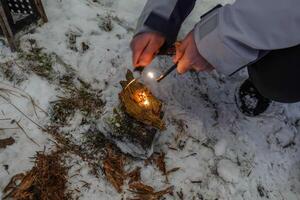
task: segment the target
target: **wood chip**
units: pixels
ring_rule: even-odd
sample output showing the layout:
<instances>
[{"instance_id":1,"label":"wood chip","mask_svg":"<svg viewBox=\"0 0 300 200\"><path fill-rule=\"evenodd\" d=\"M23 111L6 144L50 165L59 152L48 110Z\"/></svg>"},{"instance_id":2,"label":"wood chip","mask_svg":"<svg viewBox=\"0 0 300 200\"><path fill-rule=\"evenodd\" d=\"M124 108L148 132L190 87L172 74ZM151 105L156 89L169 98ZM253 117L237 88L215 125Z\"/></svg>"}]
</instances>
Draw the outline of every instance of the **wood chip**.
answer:
<instances>
[{"instance_id":1,"label":"wood chip","mask_svg":"<svg viewBox=\"0 0 300 200\"><path fill-rule=\"evenodd\" d=\"M6 148L6 147L14 144L15 142L15 141L11 136L10 138L4 139L0 139L0 150L2 148Z\"/></svg>"},{"instance_id":2,"label":"wood chip","mask_svg":"<svg viewBox=\"0 0 300 200\"><path fill-rule=\"evenodd\" d=\"M120 193L124 190L122 189L125 179L126 181L126 174L124 170L125 161L125 157L121 154L114 151L111 146L108 146L107 149L107 156L103 162L103 167L104 173L107 179L113 186L117 191L118 192Z\"/></svg>"},{"instance_id":3,"label":"wood chip","mask_svg":"<svg viewBox=\"0 0 300 200\"><path fill-rule=\"evenodd\" d=\"M141 169L142 168L138 167L136 169L128 173L127 176L129 179L128 185L129 183L129 185L135 182L137 182L141 181Z\"/></svg>"},{"instance_id":4,"label":"wood chip","mask_svg":"<svg viewBox=\"0 0 300 200\"><path fill-rule=\"evenodd\" d=\"M174 188L172 186L160 191L156 192L155 191L153 187L146 185L140 182L136 182L134 183L129 185L130 191L136 195L132 198L128 199L129 200L157 200L161 199L164 195L172 193Z\"/></svg>"},{"instance_id":5,"label":"wood chip","mask_svg":"<svg viewBox=\"0 0 300 200\"><path fill-rule=\"evenodd\" d=\"M46 156L44 153L38 153L36 157L35 166L28 172L24 174L18 174L13 177L7 186L3 190L4 195L4 199L27 200L35 199L46 200L55 200L59 199L64 200L70 199L70 193L67 193L67 168L61 164L61 152L54 152Z\"/></svg>"}]
</instances>

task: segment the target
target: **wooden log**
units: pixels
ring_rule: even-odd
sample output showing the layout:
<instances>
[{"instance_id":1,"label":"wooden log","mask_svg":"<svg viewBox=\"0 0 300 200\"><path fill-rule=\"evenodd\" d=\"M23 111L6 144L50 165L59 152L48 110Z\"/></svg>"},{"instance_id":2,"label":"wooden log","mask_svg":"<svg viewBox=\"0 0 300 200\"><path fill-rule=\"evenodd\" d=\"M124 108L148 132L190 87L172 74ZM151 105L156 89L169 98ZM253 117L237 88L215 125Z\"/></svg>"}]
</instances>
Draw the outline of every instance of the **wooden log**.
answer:
<instances>
[{"instance_id":1,"label":"wooden log","mask_svg":"<svg viewBox=\"0 0 300 200\"><path fill-rule=\"evenodd\" d=\"M15 51L16 49L16 45L13 33L11 29L8 21L4 10L2 6L0 4L0 26L2 30L4 36L7 40L10 47L12 51Z\"/></svg>"},{"instance_id":2,"label":"wooden log","mask_svg":"<svg viewBox=\"0 0 300 200\"><path fill-rule=\"evenodd\" d=\"M48 18L46 14L45 10L41 1L42 0L34 0L35 4L40 15L44 23L47 23L48 22Z\"/></svg>"}]
</instances>

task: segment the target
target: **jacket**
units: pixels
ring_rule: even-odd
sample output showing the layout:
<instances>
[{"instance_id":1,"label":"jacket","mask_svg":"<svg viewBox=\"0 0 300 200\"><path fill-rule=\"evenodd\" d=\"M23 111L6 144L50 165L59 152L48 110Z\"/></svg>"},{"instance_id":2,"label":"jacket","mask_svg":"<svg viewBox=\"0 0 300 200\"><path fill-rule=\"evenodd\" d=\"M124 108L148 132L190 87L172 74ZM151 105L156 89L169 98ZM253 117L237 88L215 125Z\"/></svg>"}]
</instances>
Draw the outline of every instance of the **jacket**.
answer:
<instances>
[{"instance_id":1,"label":"jacket","mask_svg":"<svg viewBox=\"0 0 300 200\"><path fill-rule=\"evenodd\" d=\"M300 0L237 0L235 3L214 9L203 17L194 27L194 35L198 50L202 56L220 72L228 75L239 69L239 68L248 64L254 62L267 52L271 50L287 48L300 44ZM181 26L185 19L193 9L196 0L148 0L138 22L136 34L153 31L158 32L166 36L168 44L175 41Z\"/></svg>"}]
</instances>

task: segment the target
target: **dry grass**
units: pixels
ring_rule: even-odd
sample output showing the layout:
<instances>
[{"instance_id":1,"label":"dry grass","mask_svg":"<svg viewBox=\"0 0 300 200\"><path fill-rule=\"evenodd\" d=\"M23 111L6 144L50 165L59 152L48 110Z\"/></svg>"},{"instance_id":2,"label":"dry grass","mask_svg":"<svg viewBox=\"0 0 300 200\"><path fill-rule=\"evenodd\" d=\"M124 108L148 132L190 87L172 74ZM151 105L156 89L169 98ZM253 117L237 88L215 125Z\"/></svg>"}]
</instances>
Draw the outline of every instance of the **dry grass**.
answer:
<instances>
[{"instance_id":1,"label":"dry grass","mask_svg":"<svg viewBox=\"0 0 300 200\"><path fill-rule=\"evenodd\" d=\"M105 104L101 98L101 91L94 90L89 87L91 86L84 85L82 83L80 88L73 87L66 87L66 91L67 95L64 97L59 97L59 100L55 101L56 102L51 102L52 108L51 117L51 121L57 124L65 125L68 121L74 115L76 111L80 111L85 117L90 118L96 119L100 117L103 108Z\"/></svg>"},{"instance_id":2,"label":"dry grass","mask_svg":"<svg viewBox=\"0 0 300 200\"><path fill-rule=\"evenodd\" d=\"M107 155L103 162L103 170L105 175L107 179L114 187L117 191L117 192L121 193L123 191L122 186L123 186L126 179L126 173L124 169L126 158L125 156L113 150L114 149L110 146L108 146L107 149Z\"/></svg>"},{"instance_id":3,"label":"dry grass","mask_svg":"<svg viewBox=\"0 0 300 200\"><path fill-rule=\"evenodd\" d=\"M114 27L113 24L112 20L112 16L108 14L105 16L98 16L98 24L99 28L106 32L111 32Z\"/></svg>"},{"instance_id":4,"label":"dry grass","mask_svg":"<svg viewBox=\"0 0 300 200\"><path fill-rule=\"evenodd\" d=\"M39 47L38 46L35 40L31 40L29 39L28 41L30 46L28 51L20 51L19 54L19 61L20 59L21 63L19 66L21 69L27 72L30 71L48 80L53 80L57 75L52 66L54 63L53 56L42 51L44 49Z\"/></svg>"},{"instance_id":5,"label":"dry grass","mask_svg":"<svg viewBox=\"0 0 300 200\"><path fill-rule=\"evenodd\" d=\"M0 67L1 77L5 80L7 80L11 82L16 85L18 85L24 81L27 80L27 77L25 73L21 70L19 68L15 63L14 61L8 61L6 62L0 63Z\"/></svg>"},{"instance_id":6,"label":"dry grass","mask_svg":"<svg viewBox=\"0 0 300 200\"><path fill-rule=\"evenodd\" d=\"M125 155L116 150L111 146L107 146L106 151L107 151L107 155L103 162L103 170L105 175L107 179L117 191L117 192L122 193L123 191L123 186L128 183L129 191L131 192L132 198L127 198L127 200L157 200L161 199L164 195L168 194L172 194L173 190L173 187L169 187L165 189L160 191L156 191L153 187L144 184L141 180L141 168L137 168L132 171L127 173L124 169L126 162L129 159Z\"/></svg>"},{"instance_id":7,"label":"dry grass","mask_svg":"<svg viewBox=\"0 0 300 200\"><path fill-rule=\"evenodd\" d=\"M64 133L59 130L61 129L57 126L47 127L47 133L53 136L57 145L58 149L64 149L64 151L78 156L89 165L92 174L99 178L100 176L102 166L101 162L105 157L105 149L107 145L111 145L114 149L118 149L109 142L104 136L103 134L96 129L92 128L90 129L84 134L86 137L81 144L77 144L70 138Z\"/></svg>"},{"instance_id":8,"label":"dry grass","mask_svg":"<svg viewBox=\"0 0 300 200\"><path fill-rule=\"evenodd\" d=\"M164 195L168 194L172 194L174 189L172 186L160 191L155 191L155 189L153 187L146 185L141 182L135 182L129 185L130 190L134 195L135 196L131 198L127 198L127 200L160 200Z\"/></svg>"},{"instance_id":9,"label":"dry grass","mask_svg":"<svg viewBox=\"0 0 300 200\"><path fill-rule=\"evenodd\" d=\"M166 164L165 159L166 159L164 151L159 153L154 153L151 157L144 161L146 166L150 164L155 165L162 174L163 175L165 176L166 180L166 182L169 182L169 180L168 176L173 173L178 171L181 168L176 167L168 170Z\"/></svg>"},{"instance_id":10,"label":"dry grass","mask_svg":"<svg viewBox=\"0 0 300 200\"><path fill-rule=\"evenodd\" d=\"M5 195L3 199L7 199L10 198L16 200L64 200L71 199L70 193L67 193L67 173L68 169L62 164L62 152L58 151L59 152L53 152L47 156L44 152L37 153L36 157L35 166L30 171L25 174L18 174L13 177L10 182L3 191Z\"/></svg>"}]
</instances>

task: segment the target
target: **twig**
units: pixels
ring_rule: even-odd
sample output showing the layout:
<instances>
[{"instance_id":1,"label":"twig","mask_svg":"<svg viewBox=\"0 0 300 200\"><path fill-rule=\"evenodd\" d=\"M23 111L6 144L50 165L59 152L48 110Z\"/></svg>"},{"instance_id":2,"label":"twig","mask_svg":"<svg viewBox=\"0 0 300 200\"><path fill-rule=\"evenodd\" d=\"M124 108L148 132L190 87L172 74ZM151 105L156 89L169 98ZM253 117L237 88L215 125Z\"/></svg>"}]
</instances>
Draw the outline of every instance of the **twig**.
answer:
<instances>
[{"instance_id":1,"label":"twig","mask_svg":"<svg viewBox=\"0 0 300 200\"><path fill-rule=\"evenodd\" d=\"M168 175L177 171L181 168L177 167L175 168L174 168L170 170L169 169L166 173L166 175Z\"/></svg>"},{"instance_id":2,"label":"twig","mask_svg":"<svg viewBox=\"0 0 300 200\"><path fill-rule=\"evenodd\" d=\"M1 132L3 130L15 130L20 128L15 127L17 128L0 128Z\"/></svg>"},{"instance_id":3,"label":"twig","mask_svg":"<svg viewBox=\"0 0 300 200\"><path fill-rule=\"evenodd\" d=\"M31 105L32 103L33 110L37 118L38 120L39 118L37 114L36 109L37 108L35 108L33 99L30 97Z\"/></svg>"},{"instance_id":4,"label":"twig","mask_svg":"<svg viewBox=\"0 0 300 200\"><path fill-rule=\"evenodd\" d=\"M195 156L198 154L196 153L192 153L183 157L181 157L182 159L190 157Z\"/></svg>"},{"instance_id":5,"label":"twig","mask_svg":"<svg viewBox=\"0 0 300 200\"><path fill-rule=\"evenodd\" d=\"M24 129L19 123L18 121L14 121L17 125L22 131L26 136L27 138L37 145L40 146L37 142L36 142L30 137L29 136Z\"/></svg>"},{"instance_id":6,"label":"twig","mask_svg":"<svg viewBox=\"0 0 300 200\"><path fill-rule=\"evenodd\" d=\"M28 95L28 96L30 99L34 109L34 110L36 114L36 110L35 107L39 109L41 111L47 116L49 116L49 113L47 112L35 103L35 102L32 97Z\"/></svg>"},{"instance_id":7,"label":"twig","mask_svg":"<svg viewBox=\"0 0 300 200\"><path fill-rule=\"evenodd\" d=\"M4 119L0 119L0 121L11 121L11 118L2 118Z\"/></svg>"},{"instance_id":8,"label":"twig","mask_svg":"<svg viewBox=\"0 0 300 200\"><path fill-rule=\"evenodd\" d=\"M7 98L1 95L0 94L0 98L1 96L6 102L12 106L26 118L37 126L42 130L45 130L45 128L41 126L34 121L30 118L22 111L16 106L10 102Z\"/></svg>"}]
</instances>

